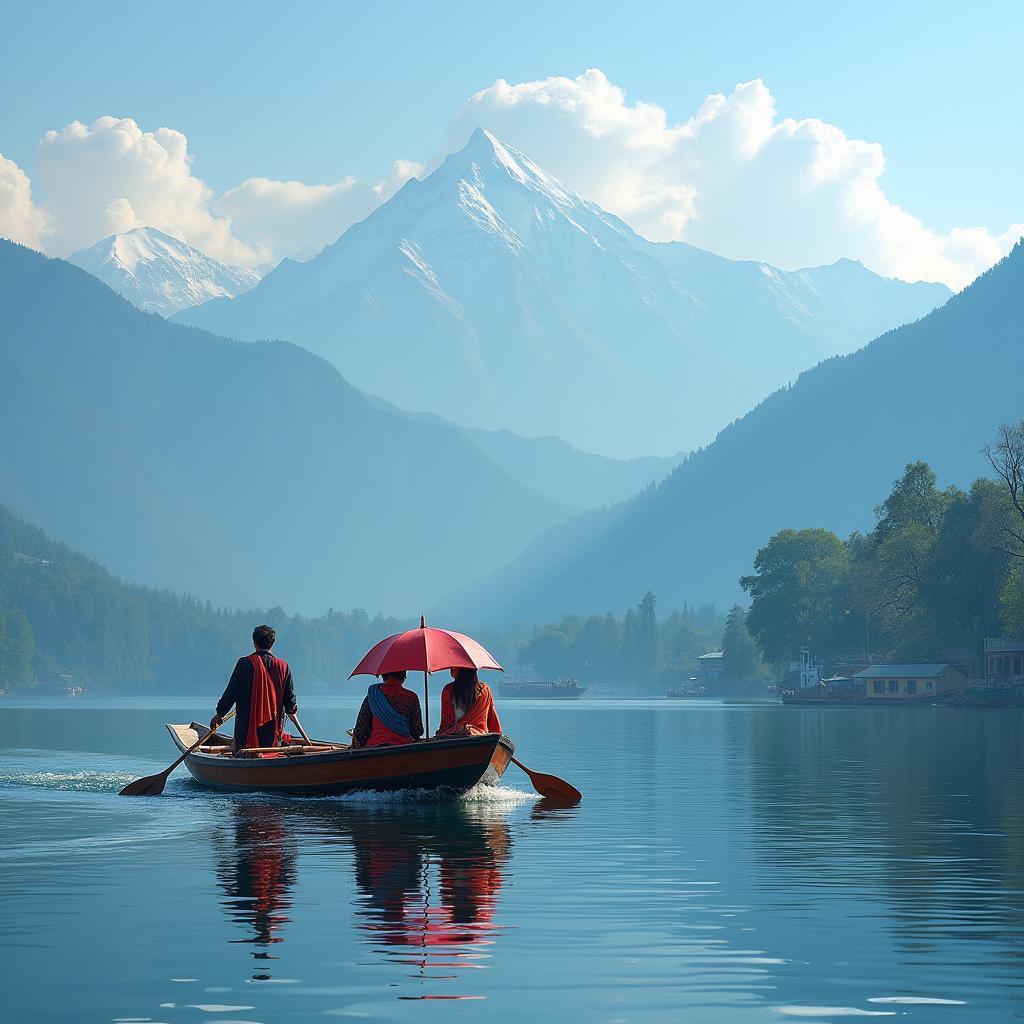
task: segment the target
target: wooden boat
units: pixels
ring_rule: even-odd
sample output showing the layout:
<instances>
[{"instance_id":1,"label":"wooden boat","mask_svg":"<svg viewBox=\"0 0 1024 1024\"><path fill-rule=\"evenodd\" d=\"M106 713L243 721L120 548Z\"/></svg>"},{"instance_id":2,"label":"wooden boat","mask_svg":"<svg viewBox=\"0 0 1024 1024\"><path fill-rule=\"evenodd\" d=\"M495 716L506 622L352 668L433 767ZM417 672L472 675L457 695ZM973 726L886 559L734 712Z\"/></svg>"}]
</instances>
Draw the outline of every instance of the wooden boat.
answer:
<instances>
[{"instance_id":1,"label":"wooden boat","mask_svg":"<svg viewBox=\"0 0 1024 1024\"><path fill-rule=\"evenodd\" d=\"M574 678L564 682L552 681L523 681L505 680L497 684L499 696L503 699L544 699L577 700L587 691L587 686L581 686Z\"/></svg>"},{"instance_id":2,"label":"wooden boat","mask_svg":"<svg viewBox=\"0 0 1024 1024\"><path fill-rule=\"evenodd\" d=\"M203 785L226 791L287 793L301 795L325 795L371 790L397 790L448 787L462 791L478 783L497 784L516 748L509 736L494 734L461 738L439 739L394 747L356 748L340 745L286 748L265 757L231 757L231 738L218 732L194 753L187 756L184 763L191 775ZM176 746L183 753L207 732L209 727L194 723L166 725Z\"/></svg>"}]
</instances>

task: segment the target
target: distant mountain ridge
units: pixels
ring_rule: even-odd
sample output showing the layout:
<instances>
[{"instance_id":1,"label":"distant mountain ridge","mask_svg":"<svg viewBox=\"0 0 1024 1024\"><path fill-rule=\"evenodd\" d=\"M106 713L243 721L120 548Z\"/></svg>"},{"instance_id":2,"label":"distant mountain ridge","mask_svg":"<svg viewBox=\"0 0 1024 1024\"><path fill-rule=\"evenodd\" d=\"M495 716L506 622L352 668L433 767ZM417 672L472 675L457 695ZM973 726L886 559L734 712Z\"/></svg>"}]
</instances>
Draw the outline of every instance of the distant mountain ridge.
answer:
<instances>
[{"instance_id":1,"label":"distant mountain ridge","mask_svg":"<svg viewBox=\"0 0 1024 1024\"><path fill-rule=\"evenodd\" d=\"M483 130L477 130L463 148L422 181L411 179L397 194L306 264L286 260L254 289L234 299L217 299L177 314L175 319L244 340L283 337L330 359L356 386L407 408L423 408L459 423L529 436L558 436L580 449L620 457L677 452L707 442L720 427L821 359L857 348L885 329L924 315L950 295L945 286L885 280L850 262L790 273L761 264L730 261L680 243L652 243Z\"/></svg>"},{"instance_id":2,"label":"distant mountain ridge","mask_svg":"<svg viewBox=\"0 0 1024 1024\"><path fill-rule=\"evenodd\" d=\"M858 352L825 361L721 432L712 445L691 455L659 485L612 509L586 513L541 535L512 565L440 603L445 613L537 622L569 612L621 611L649 589L668 607L707 600L724 607L739 598L738 576L750 572L755 552L782 528L826 527L843 535L873 526L872 506L912 460L928 460L942 483L967 486L986 469L980 450L1002 422L1018 421L1024 412L1019 385L1024 376L1024 243L1018 243L1010 255L942 307L918 322L893 330Z\"/></svg>"},{"instance_id":3,"label":"distant mountain ridge","mask_svg":"<svg viewBox=\"0 0 1024 1024\"><path fill-rule=\"evenodd\" d=\"M176 238L154 228L144 227L108 237L90 247L78 250L68 257L69 261L91 273L142 310L158 313L166 317L179 310L219 297L234 297L254 287L260 280L259 273L217 260Z\"/></svg>"},{"instance_id":4,"label":"distant mountain ridge","mask_svg":"<svg viewBox=\"0 0 1024 1024\"><path fill-rule=\"evenodd\" d=\"M597 508L626 500L644 488L662 479L684 459L685 453L662 457L651 456L628 459L615 459L575 449L562 439L554 437L525 438L511 431L461 427L431 413L408 413L383 399L367 396L374 405L418 421L438 423L456 427L508 474L536 492L578 510Z\"/></svg>"},{"instance_id":5,"label":"distant mountain ridge","mask_svg":"<svg viewBox=\"0 0 1024 1024\"><path fill-rule=\"evenodd\" d=\"M515 482L454 427L419 422L375 408L322 359L288 343L242 344L143 314L83 270L12 243L0 241L0 379L5 383L0 412L0 502L62 543L86 552L122 579L197 595L232 607L279 606L304 613L355 607L417 613L446 589L512 558L538 531L565 517L570 510Z\"/></svg>"}]
</instances>

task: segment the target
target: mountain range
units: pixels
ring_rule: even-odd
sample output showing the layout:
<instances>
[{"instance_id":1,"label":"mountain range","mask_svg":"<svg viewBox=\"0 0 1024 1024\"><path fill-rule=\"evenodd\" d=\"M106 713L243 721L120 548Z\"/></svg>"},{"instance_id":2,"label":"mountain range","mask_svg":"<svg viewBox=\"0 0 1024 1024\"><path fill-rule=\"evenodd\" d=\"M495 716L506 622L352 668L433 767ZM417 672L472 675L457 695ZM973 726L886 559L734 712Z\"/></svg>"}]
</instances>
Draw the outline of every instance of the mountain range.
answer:
<instances>
[{"instance_id":1,"label":"mountain range","mask_svg":"<svg viewBox=\"0 0 1024 1024\"><path fill-rule=\"evenodd\" d=\"M320 358L285 342L242 344L144 314L86 272L10 242L0 241L0 437L0 498L12 512L100 562L124 580L169 588L233 607L280 606L299 612L321 612L328 607L417 611L453 585L466 582L512 559L535 534L571 511L514 480L455 426L417 421L376 407Z\"/></svg>"},{"instance_id":2,"label":"mountain range","mask_svg":"<svg viewBox=\"0 0 1024 1024\"><path fill-rule=\"evenodd\" d=\"M368 396L373 405L417 421L454 426L512 477L538 493L577 510L597 508L623 501L663 478L683 460L685 453L662 457L656 456L616 459L575 449L559 437L527 438L507 430L489 430L458 426L432 413L409 413L378 397Z\"/></svg>"},{"instance_id":3,"label":"mountain range","mask_svg":"<svg viewBox=\"0 0 1024 1024\"><path fill-rule=\"evenodd\" d=\"M422 181L411 179L398 193L307 263L285 260L253 289L235 298L218 298L175 314L175 320L244 340L284 338L327 358L357 387L409 409L423 409L470 427L563 438L577 448L612 456L667 455L708 442L719 428L823 358L852 351L885 330L925 314L950 295L945 286L886 280L845 259L830 266L787 273L762 263L729 261L682 243L651 243L484 130L476 130L467 144Z\"/></svg>"},{"instance_id":4,"label":"mountain range","mask_svg":"<svg viewBox=\"0 0 1024 1024\"><path fill-rule=\"evenodd\" d=\"M1024 243L1019 243L1009 256L926 318L888 333L856 353L827 360L766 399L702 450L693 453L659 485L611 509L586 513L543 534L509 567L441 604L451 616L485 615L504 620L541 621L569 612L621 611L651 589L665 608L707 600L725 606L739 598L738 577L751 571L755 552L782 528L826 527L844 535L873 526L872 506L912 460L927 460L938 473L941 485L967 485L987 469L980 450L1003 422L1017 422L1024 412L1020 383L1024 376Z\"/></svg>"},{"instance_id":5,"label":"mountain range","mask_svg":"<svg viewBox=\"0 0 1024 1024\"><path fill-rule=\"evenodd\" d=\"M260 279L260 275L250 270L219 261L180 240L154 228L142 227L108 237L91 246L72 253L67 259L100 279L140 309L168 316L177 311L217 297L234 297L254 287Z\"/></svg>"}]
</instances>

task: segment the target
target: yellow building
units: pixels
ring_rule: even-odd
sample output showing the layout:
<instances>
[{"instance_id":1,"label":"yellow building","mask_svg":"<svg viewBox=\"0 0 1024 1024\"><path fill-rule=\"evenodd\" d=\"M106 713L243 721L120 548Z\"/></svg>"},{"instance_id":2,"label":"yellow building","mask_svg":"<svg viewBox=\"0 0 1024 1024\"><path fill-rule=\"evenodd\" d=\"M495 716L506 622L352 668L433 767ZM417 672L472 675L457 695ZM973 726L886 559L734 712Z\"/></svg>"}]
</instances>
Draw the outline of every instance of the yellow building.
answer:
<instances>
[{"instance_id":1,"label":"yellow building","mask_svg":"<svg viewBox=\"0 0 1024 1024\"><path fill-rule=\"evenodd\" d=\"M874 665L855 674L853 678L864 682L866 699L912 699L936 695L940 693L963 689L967 684L967 677L964 672L948 664L904 664L900 665Z\"/></svg>"}]
</instances>

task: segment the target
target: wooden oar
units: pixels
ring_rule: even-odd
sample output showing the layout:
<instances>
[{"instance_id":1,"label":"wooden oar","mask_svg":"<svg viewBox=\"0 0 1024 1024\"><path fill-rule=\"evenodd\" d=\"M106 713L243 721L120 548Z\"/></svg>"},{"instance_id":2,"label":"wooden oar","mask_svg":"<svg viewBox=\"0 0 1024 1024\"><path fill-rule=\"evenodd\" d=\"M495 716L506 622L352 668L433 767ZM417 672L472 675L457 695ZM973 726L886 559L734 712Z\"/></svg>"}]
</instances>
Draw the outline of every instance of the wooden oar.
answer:
<instances>
[{"instance_id":1,"label":"wooden oar","mask_svg":"<svg viewBox=\"0 0 1024 1024\"><path fill-rule=\"evenodd\" d=\"M544 797L567 803L578 803L582 798L581 792L564 780L556 776L532 771L514 757L510 757L512 762L527 774L535 790Z\"/></svg>"},{"instance_id":2,"label":"wooden oar","mask_svg":"<svg viewBox=\"0 0 1024 1024\"><path fill-rule=\"evenodd\" d=\"M303 728L296 715L289 715L289 717L298 729L301 735L307 744L313 744Z\"/></svg>"},{"instance_id":3,"label":"wooden oar","mask_svg":"<svg viewBox=\"0 0 1024 1024\"><path fill-rule=\"evenodd\" d=\"M163 791L168 777L187 757L217 732L217 728L211 729L160 774L139 779L129 784L121 790L119 795L136 796L151 796L160 795ZM224 717L221 724L231 719L236 714L234 709Z\"/></svg>"}]
</instances>

